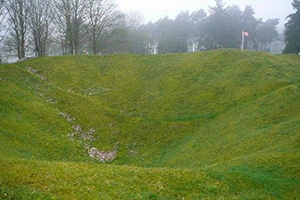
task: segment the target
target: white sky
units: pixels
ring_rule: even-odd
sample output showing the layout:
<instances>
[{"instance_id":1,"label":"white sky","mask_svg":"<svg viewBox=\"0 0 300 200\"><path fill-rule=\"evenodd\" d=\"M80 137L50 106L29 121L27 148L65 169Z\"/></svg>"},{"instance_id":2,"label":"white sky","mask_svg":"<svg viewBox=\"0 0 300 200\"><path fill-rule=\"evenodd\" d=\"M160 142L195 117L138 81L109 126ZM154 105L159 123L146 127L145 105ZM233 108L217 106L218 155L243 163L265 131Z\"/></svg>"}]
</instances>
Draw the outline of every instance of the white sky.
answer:
<instances>
[{"instance_id":1,"label":"white sky","mask_svg":"<svg viewBox=\"0 0 300 200\"><path fill-rule=\"evenodd\" d=\"M151 21L155 21L167 15L171 18L173 18L182 10L186 10L193 11L201 9L208 10L208 6L215 6L214 0L114 0L119 4L119 8L125 12L132 11L139 11L145 18L146 22ZM247 5L251 5L256 12L256 17L267 19L270 18L280 18L281 22L280 26L283 26L285 22L285 18L290 14L294 12L291 4L292 0L223 0L228 5L238 5L242 10Z\"/></svg>"}]
</instances>

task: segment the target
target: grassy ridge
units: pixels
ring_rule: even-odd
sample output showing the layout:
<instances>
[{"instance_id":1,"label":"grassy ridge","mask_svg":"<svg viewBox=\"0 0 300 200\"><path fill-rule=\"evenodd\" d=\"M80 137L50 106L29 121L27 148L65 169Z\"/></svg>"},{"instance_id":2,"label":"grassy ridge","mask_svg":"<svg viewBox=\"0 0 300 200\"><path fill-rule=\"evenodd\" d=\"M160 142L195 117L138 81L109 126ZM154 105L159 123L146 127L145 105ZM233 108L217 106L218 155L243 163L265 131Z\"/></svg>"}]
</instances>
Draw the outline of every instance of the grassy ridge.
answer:
<instances>
[{"instance_id":1,"label":"grassy ridge","mask_svg":"<svg viewBox=\"0 0 300 200\"><path fill-rule=\"evenodd\" d=\"M189 54L176 54L152 56L124 55L100 56L83 55L35 59L17 64L0 66L0 169L0 198L20 198L79 199L203 199L290 199L299 196L299 173L300 159L299 153L300 111L300 56L278 56L253 52L230 50L219 50L208 52ZM80 125L84 131L95 129L95 139L91 145L101 150L111 150L116 142L120 143L117 158L110 164L100 164L88 157L87 151L78 142L70 140L69 135L75 125ZM59 113L66 113L75 120L68 121Z\"/></svg>"},{"instance_id":2,"label":"grassy ridge","mask_svg":"<svg viewBox=\"0 0 300 200\"><path fill-rule=\"evenodd\" d=\"M5 160L5 164L0 167L1 170L10 169L6 174L2 175L3 180L3 185L0 190L3 198L5 194L12 199L34 199L38 198L45 199L184 199L292 199L296 199L299 191L299 178L298 180L291 176L286 176L279 168L254 168L243 166L230 167L225 169L185 170L162 168L141 168L126 166L110 166L90 164L61 162L41 162L22 160Z\"/></svg>"}]
</instances>

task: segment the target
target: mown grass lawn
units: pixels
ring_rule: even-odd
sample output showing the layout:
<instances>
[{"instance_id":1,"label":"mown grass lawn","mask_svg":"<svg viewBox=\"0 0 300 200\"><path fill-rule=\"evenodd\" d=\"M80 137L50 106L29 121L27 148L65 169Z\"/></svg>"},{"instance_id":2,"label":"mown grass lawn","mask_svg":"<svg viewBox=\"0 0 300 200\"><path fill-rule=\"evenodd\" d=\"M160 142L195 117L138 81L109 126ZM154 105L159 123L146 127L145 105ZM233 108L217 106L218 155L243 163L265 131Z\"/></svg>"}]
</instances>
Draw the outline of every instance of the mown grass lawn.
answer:
<instances>
[{"instance_id":1,"label":"mown grass lawn","mask_svg":"<svg viewBox=\"0 0 300 200\"><path fill-rule=\"evenodd\" d=\"M218 50L191 54L174 54L151 56L129 55L116 55L104 56L82 55L33 59L20 63L0 66L0 199L298 199L300 194L300 56L279 55L235 50ZM103 151L111 151L117 142L119 146L116 159L104 164L90 157L84 143ZM86 134L94 130L91 141ZM82 128L80 136L76 131L74 127Z\"/></svg>"}]
</instances>

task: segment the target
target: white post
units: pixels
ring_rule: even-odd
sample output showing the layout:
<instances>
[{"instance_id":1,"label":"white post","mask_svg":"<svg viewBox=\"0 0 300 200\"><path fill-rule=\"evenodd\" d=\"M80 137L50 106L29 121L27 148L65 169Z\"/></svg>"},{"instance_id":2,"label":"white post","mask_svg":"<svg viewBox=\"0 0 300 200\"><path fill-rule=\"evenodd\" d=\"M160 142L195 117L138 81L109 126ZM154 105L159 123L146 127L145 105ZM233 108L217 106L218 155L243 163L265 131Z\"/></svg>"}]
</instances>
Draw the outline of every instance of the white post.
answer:
<instances>
[{"instance_id":1,"label":"white post","mask_svg":"<svg viewBox=\"0 0 300 200\"><path fill-rule=\"evenodd\" d=\"M244 50L244 31L242 31L242 43L241 50Z\"/></svg>"}]
</instances>

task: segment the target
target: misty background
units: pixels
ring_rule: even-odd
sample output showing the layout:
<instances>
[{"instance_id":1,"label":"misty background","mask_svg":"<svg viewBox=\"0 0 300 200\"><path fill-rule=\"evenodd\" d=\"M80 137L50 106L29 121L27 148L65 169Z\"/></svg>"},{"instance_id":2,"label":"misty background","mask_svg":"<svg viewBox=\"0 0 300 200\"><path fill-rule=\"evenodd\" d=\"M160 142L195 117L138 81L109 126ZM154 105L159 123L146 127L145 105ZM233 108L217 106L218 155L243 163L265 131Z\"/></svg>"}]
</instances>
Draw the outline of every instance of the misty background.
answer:
<instances>
[{"instance_id":1,"label":"misty background","mask_svg":"<svg viewBox=\"0 0 300 200\"><path fill-rule=\"evenodd\" d=\"M133 11L137 11L143 14L145 21L156 21L161 18L165 17L167 14L170 18L174 18L178 13L183 10L187 10L191 12L201 9L208 10L209 6L213 6L215 4L214 0L137 0L115 0L119 5L120 9L126 12ZM242 10L245 6L250 5L253 7L256 13L255 16L259 18L267 19L274 18L279 18L280 20L279 28L282 30L286 21L286 17L294 11L291 5L292 0L227 0L223 2L229 5L238 5Z\"/></svg>"},{"instance_id":2,"label":"misty background","mask_svg":"<svg viewBox=\"0 0 300 200\"><path fill-rule=\"evenodd\" d=\"M272 53L282 53L286 46L284 33L288 15L295 12L291 4L292 0L182 0L66 0L0 0L0 53L2 62L11 62L28 57L34 57L73 54L103 54L126 53L145 54L184 53L211 50L221 48L241 48L242 41L244 41L244 49L255 51L264 51ZM242 40L242 31L247 31L250 35Z\"/></svg>"}]
</instances>

